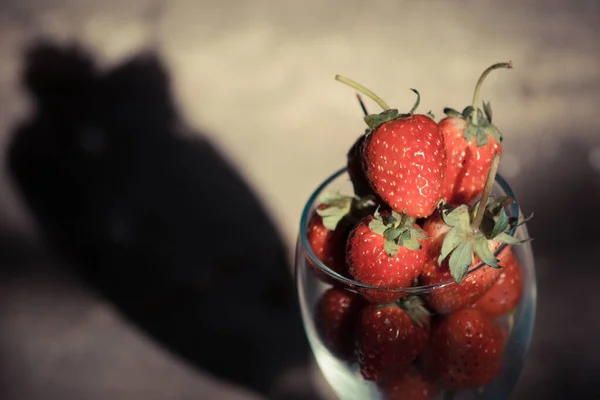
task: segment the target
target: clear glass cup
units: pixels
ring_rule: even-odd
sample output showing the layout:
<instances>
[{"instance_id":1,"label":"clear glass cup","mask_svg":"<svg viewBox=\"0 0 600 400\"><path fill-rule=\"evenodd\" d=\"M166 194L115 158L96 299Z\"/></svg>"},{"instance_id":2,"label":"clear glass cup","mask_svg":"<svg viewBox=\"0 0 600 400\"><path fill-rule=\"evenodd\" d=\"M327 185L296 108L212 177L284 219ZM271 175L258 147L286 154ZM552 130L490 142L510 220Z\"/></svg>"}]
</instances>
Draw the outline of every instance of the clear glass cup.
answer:
<instances>
[{"instance_id":1,"label":"clear glass cup","mask_svg":"<svg viewBox=\"0 0 600 400\"><path fill-rule=\"evenodd\" d=\"M335 393L342 400L357 400L386 399L378 384L364 379L355 360L348 360L338 356L327 346L318 332L316 322L316 307L322 295L332 286L356 293L362 289L381 291L394 291L426 297L430 293L458 284L450 280L440 284L407 288L380 288L362 284L340 275L318 260L308 243L307 228L311 216L318 205L317 200L322 192L336 192L349 195L353 194L352 185L344 167L324 181L310 197L302 213L299 235L297 245L295 266L297 290L305 330L317 362L321 371ZM482 387L452 391L452 399L508 399L518 380L531 341L536 309L536 282L531 244L527 243L512 246L512 250L521 267L523 293L516 310L507 316L497 318L496 322L505 329L508 335L505 344L500 373L490 383ZM497 176L492 196L506 195L516 199L510 187L502 177ZM516 202L506 208L509 217L523 217ZM519 226L514 234L519 240L528 238L526 224ZM436 390L434 399L450 398L449 391ZM503 244L494 252L497 257L508 248ZM469 274L478 268L484 268L483 264L470 269ZM349 337L354 333L348 332Z\"/></svg>"}]
</instances>

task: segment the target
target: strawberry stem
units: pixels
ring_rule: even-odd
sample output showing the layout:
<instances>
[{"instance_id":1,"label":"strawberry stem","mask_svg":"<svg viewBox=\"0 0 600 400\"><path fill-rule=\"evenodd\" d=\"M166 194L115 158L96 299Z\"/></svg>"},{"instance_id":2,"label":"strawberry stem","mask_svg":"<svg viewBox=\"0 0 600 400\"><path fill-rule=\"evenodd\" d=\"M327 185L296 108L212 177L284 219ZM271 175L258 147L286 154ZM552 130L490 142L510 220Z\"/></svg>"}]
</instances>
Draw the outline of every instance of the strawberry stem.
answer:
<instances>
[{"instance_id":1,"label":"strawberry stem","mask_svg":"<svg viewBox=\"0 0 600 400\"><path fill-rule=\"evenodd\" d=\"M510 60L509 62L497 63L487 68L481 75L475 87L472 105L473 109L473 113L471 121L474 125L478 125L478 112L477 112L481 88L484 81L491 71L502 68L511 69L513 68L512 62Z\"/></svg>"},{"instance_id":2,"label":"strawberry stem","mask_svg":"<svg viewBox=\"0 0 600 400\"><path fill-rule=\"evenodd\" d=\"M420 103L420 93L415 89L409 89L412 91L417 95L417 98L415 103L412 108L408 113L412 115L415 112L418 107Z\"/></svg>"},{"instance_id":3,"label":"strawberry stem","mask_svg":"<svg viewBox=\"0 0 600 400\"><path fill-rule=\"evenodd\" d=\"M365 116L369 115L366 107L362 99L362 98L359 93L356 93L356 95L362 110Z\"/></svg>"},{"instance_id":4,"label":"strawberry stem","mask_svg":"<svg viewBox=\"0 0 600 400\"><path fill-rule=\"evenodd\" d=\"M353 88L371 99L378 104L381 108L385 110L389 110L391 108L384 101L371 90L356 82L350 79L340 75L336 75L335 78L336 80Z\"/></svg>"},{"instance_id":5,"label":"strawberry stem","mask_svg":"<svg viewBox=\"0 0 600 400\"><path fill-rule=\"evenodd\" d=\"M494 184L496 173L497 175L500 159L500 154L495 152L490 168L486 182L479 204L475 217L471 225L475 229L479 229L481 224L486 207L488 199L491 193Z\"/></svg>"}]
</instances>

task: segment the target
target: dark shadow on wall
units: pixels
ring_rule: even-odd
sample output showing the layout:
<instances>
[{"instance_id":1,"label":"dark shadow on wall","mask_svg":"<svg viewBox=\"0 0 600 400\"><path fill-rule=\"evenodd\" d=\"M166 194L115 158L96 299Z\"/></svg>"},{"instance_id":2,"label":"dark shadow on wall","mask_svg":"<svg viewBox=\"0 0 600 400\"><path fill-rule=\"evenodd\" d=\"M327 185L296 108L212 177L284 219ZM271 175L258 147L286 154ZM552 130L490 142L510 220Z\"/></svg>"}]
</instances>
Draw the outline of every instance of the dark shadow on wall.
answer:
<instances>
[{"instance_id":1,"label":"dark shadow on wall","mask_svg":"<svg viewBox=\"0 0 600 400\"><path fill-rule=\"evenodd\" d=\"M600 300L597 295L600 279L599 256L600 238L600 214L596 212L600 201L600 173L590 164L590 150L595 146L600 146L600 139L592 137L588 142L572 139L561 142L555 155L532 163L515 180L514 188L525 214L532 212L536 214L528 224L535 258L538 281L538 308L533 340L524 371L515 395L517 399L549 398L562 399L600 399L600 389L596 382L598 377L597 367L600 363L600 347L597 339L600 332L600 322L595 311L600 305ZM547 137L568 137L547 132Z\"/></svg>"},{"instance_id":2,"label":"dark shadow on wall","mask_svg":"<svg viewBox=\"0 0 600 400\"><path fill-rule=\"evenodd\" d=\"M181 124L171 97L168 74L158 55L150 52L138 55L104 74L97 71L92 55L78 47L39 42L26 53L23 81L35 104L35 114L16 130L8 151L8 168L22 195L48 240L77 262L80 271L97 290L147 333L173 351L212 373L274 398L293 398L284 393L274 393L273 382L287 369L297 367L305 368L310 356L294 295L294 289L285 246L270 216L242 177L207 139L196 135L191 139Z\"/></svg>"}]
</instances>

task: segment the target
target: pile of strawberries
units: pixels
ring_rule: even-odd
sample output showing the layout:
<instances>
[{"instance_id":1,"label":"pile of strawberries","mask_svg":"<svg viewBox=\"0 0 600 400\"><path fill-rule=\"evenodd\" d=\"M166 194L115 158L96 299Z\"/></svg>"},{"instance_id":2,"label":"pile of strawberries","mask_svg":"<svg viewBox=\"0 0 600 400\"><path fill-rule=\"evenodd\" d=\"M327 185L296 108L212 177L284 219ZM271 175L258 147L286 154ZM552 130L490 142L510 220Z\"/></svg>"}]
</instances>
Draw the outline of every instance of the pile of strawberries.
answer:
<instances>
[{"instance_id":1,"label":"pile of strawberries","mask_svg":"<svg viewBox=\"0 0 600 400\"><path fill-rule=\"evenodd\" d=\"M492 111L488 102L477 108L480 87L486 76L495 69L512 67L511 63L498 63L486 69L476 85L473 104L461 112L445 108L446 117L437 123L432 115L415 113L420 97L418 91L416 105L405 115L392 108L372 92L354 81L340 76L335 78L370 97L385 110L379 114L368 114L362 103L368 128L349 150L347 168L355 194L324 193L308 227L308 241L316 257L334 273L329 275L312 263L314 272L331 286L320 298L315 312L319 334L332 353L350 363L357 363L364 379L377 382L388 399L430 399L440 389L450 391L485 386L500 372L505 342L509 333L497 320L515 310L522 296L521 268L512 251L513 246L522 243L511 234L523 222L508 216L505 209L515 200L505 196L493 198L491 194L502 151L500 131L492 124ZM399 289L438 284L435 289L406 293ZM334 278L337 273L360 284L349 285Z\"/></svg>"}]
</instances>

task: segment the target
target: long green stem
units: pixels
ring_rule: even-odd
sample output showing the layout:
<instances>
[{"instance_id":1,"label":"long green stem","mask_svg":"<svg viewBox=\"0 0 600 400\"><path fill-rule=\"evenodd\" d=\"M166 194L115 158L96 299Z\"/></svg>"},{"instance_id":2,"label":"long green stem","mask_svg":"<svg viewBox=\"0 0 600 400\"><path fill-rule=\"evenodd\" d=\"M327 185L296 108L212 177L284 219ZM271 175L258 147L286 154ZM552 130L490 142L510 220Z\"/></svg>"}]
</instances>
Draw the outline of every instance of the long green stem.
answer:
<instances>
[{"instance_id":1,"label":"long green stem","mask_svg":"<svg viewBox=\"0 0 600 400\"><path fill-rule=\"evenodd\" d=\"M510 60L509 62L497 63L487 68L481 75L475 87L472 105L473 109L473 113L472 122L474 125L478 125L478 114L477 109L479 101L480 93L481 88L484 81L489 74L491 72L497 69L503 68L510 69L514 68Z\"/></svg>"},{"instance_id":2,"label":"long green stem","mask_svg":"<svg viewBox=\"0 0 600 400\"><path fill-rule=\"evenodd\" d=\"M475 229L479 229L481 224L486 207L488 199L491 193L495 180L496 175L498 171L500 159L500 154L495 152L488 174L486 182L479 204L476 214L471 226Z\"/></svg>"},{"instance_id":3,"label":"long green stem","mask_svg":"<svg viewBox=\"0 0 600 400\"><path fill-rule=\"evenodd\" d=\"M378 104L381 108L385 110L389 110L391 108L384 101L371 90L356 82L350 79L340 75L336 75L335 78L336 80L349 86L368 97Z\"/></svg>"}]
</instances>

